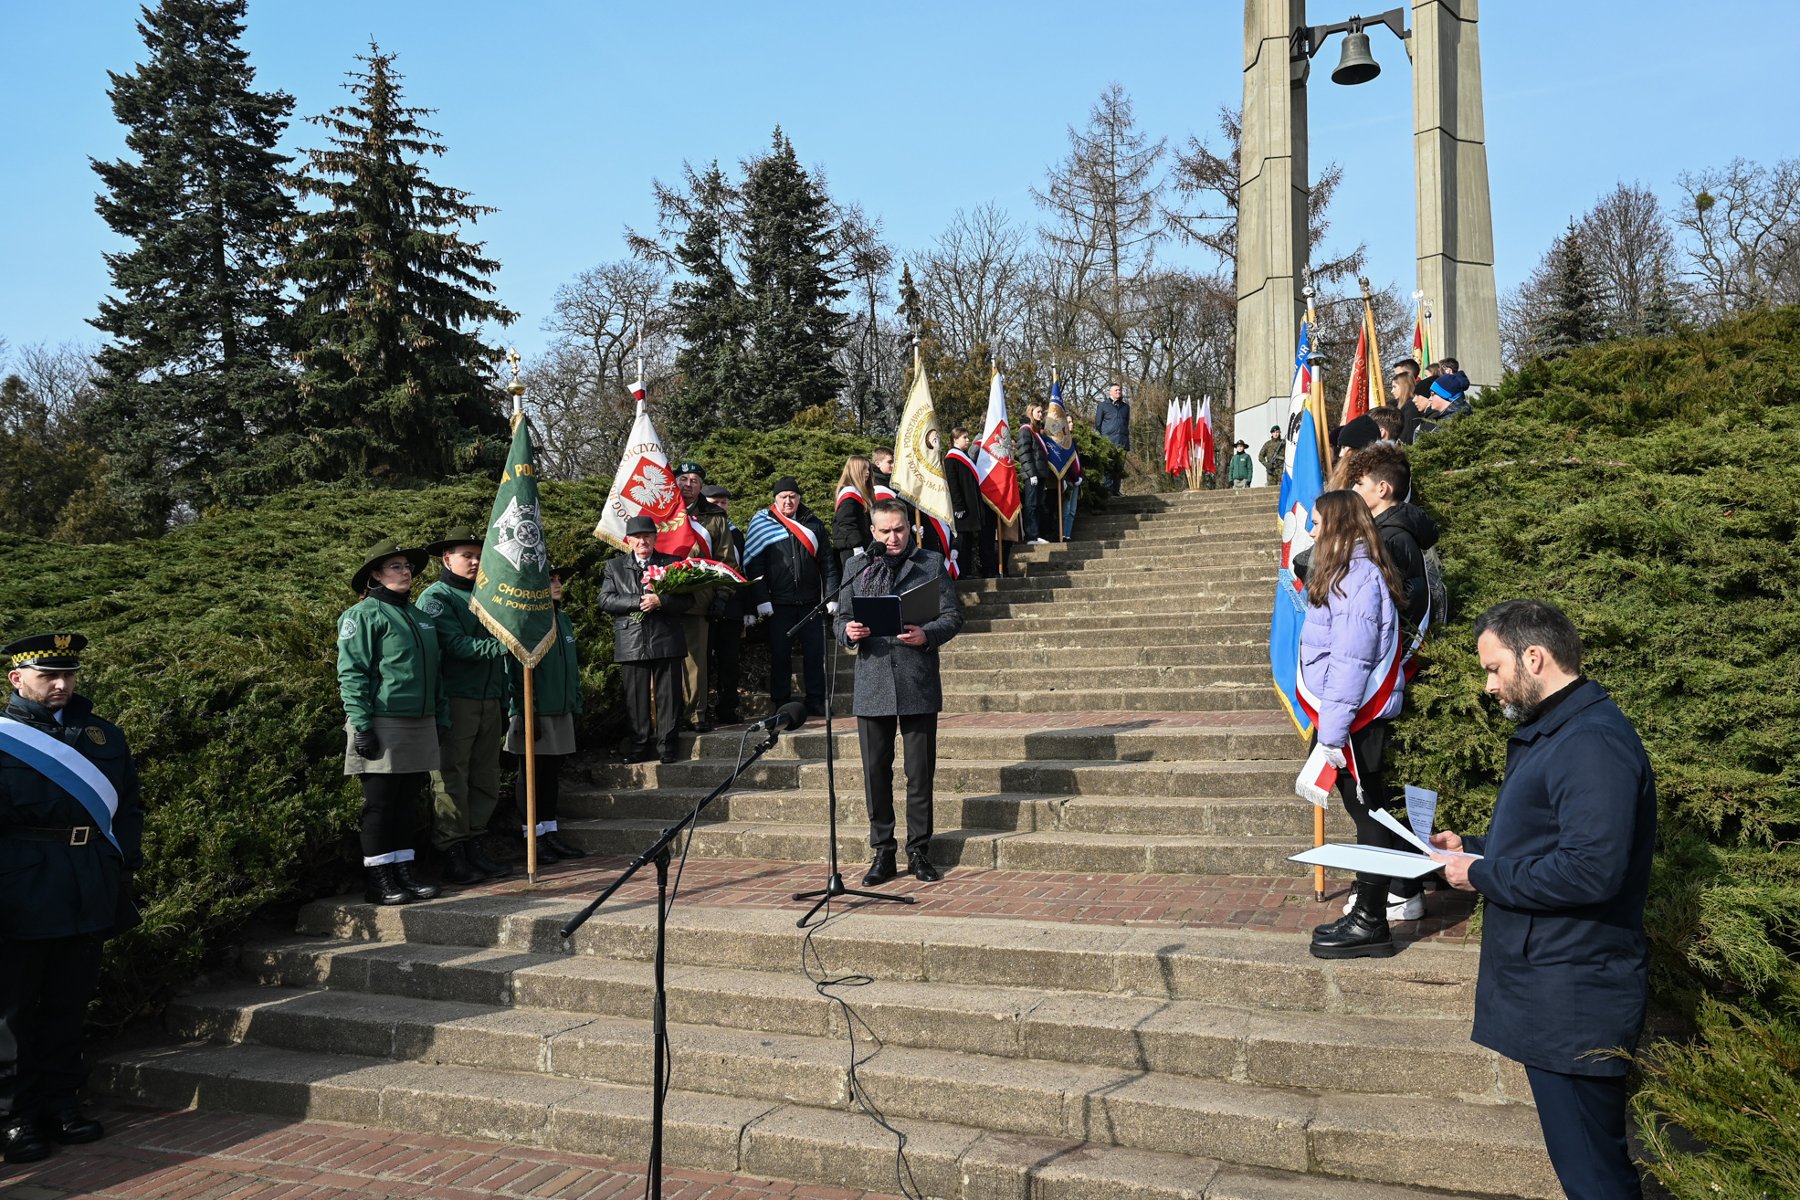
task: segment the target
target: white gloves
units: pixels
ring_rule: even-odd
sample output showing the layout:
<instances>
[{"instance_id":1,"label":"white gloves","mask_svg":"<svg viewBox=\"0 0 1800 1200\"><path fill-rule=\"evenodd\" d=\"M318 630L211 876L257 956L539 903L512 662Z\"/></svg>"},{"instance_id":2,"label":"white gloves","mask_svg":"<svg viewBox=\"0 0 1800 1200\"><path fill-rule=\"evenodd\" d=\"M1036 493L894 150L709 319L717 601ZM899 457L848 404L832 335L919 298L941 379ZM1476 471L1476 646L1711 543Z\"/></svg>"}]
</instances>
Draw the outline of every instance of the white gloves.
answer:
<instances>
[{"instance_id":1,"label":"white gloves","mask_svg":"<svg viewBox=\"0 0 1800 1200\"><path fill-rule=\"evenodd\" d=\"M1039 482L1039 477L1035 476L1029 477L1029 484L1036 486Z\"/></svg>"},{"instance_id":2,"label":"white gloves","mask_svg":"<svg viewBox=\"0 0 1800 1200\"><path fill-rule=\"evenodd\" d=\"M1343 769L1347 764L1345 756L1341 747L1331 746L1324 746L1323 752L1327 760L1336 768Z\"/></svg>"},{"instance_id":3,"label":"white gloves","mask_svg":"<svg viewBox=\"0 0 1800 1200\"><path fill-rule=\"evenodd\" d=\"M743 617L743 623L746 630L750 629L754 627L758 619L754 614L745 614Z\"/></svg>"},{"instance_id":4,"label":"white gloves","mask_svg":"<svg viewBox=\"0 0 1800 1200\"><path fill-rule=\"evenodd\" d=\"M866 557L867 553L866 547L860 546L853 550L853 558Z\"/></svg>"},{"instance_id":5,"label":"white gloves","mask_svg":"<svg viewBox=\"0 0 1800 1200\"><path fill-rule=\"evenodd\" d=\"M827 602L826 608L828 615L835 616L839 610L839 603L835 600Z\"/></svg>"},{"instance_id":6,"label":"white gloves","mask_svg":"<svg viewBox=\"0 0 1800 1200\"><path fill-rule=\"evenodd\" d=\"M760 618L766 618L772 616L773 612L773 607L771 602L764 602L757 605L756 615Z\"/></svg>"}]
</instances>

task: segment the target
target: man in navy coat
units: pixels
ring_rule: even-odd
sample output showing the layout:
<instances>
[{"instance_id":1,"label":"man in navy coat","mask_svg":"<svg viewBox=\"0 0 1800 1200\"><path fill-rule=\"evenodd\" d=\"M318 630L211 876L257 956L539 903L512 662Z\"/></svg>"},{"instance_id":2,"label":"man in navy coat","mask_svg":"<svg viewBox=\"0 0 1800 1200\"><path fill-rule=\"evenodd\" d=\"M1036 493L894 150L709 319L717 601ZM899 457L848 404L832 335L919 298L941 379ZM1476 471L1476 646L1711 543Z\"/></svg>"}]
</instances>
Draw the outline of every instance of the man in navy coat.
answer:
<instances>
[{"instance_id":1,"label":"man in navy coat","mask_svg":"<svg viewBox=\"0 0 1800 1200\"><path fill-rule=\"evenodd\" d=\"M1506 772L1487 836L1433 835L1438 849L1482 856L1446 859L1445 876L1453 886L1486 896L1473 1040L1525 1065L1552 1163L1567 1195L1585 1200L1636 1200L1642 1195L1626 1139L1627 1063L1611 1051L1635 1049L1645 1020L1648 955L1643 918L1655 833L1656 810L1653 769L1633 727L1600 685L1580 674L1580 636L1563 612L1542 601L1518 600L1496 605L1476 620L1477 649L1489 692L1518 726L1508 743Z\"/></svg>"}]
</instances>

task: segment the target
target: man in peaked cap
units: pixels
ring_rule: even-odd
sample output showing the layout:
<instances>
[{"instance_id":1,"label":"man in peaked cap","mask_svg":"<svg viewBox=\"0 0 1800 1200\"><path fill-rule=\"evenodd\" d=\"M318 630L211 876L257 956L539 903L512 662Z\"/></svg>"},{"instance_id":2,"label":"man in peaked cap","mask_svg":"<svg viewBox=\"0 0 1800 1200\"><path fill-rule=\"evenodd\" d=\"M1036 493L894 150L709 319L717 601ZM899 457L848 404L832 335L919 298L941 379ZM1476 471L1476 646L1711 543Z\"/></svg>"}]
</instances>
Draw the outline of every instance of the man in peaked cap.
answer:
<instances>
[{"instance_id":1,"label":"man in peaked cap","mask_svg":"<svg viewBox=\"0 0 1800 1200\"><path fill-rule=\"evenodd\" d=\"M442 654L444 684L449 697L451 723L442 740L441 768L433 777L434 806L433 843L443 857L446 882L466 884L510 874L511 868L485 855L480 842L499 800L501 748L507 725L508 651L478 619L469 605L481 558L483 532L457 526L424 548L442 565L439 578L422 591L416 606L436 630Z\"/></svg>"},{"instance_id":2,"label":"man in peaked cap","mask_svg":"<svg viewBox=\"0 0 1800 1200\"><path fill-rule=\"evenodd\" d=\"M141 865L140 846L143 819L137 773L124 736L118 727L96 716L90 700L74 691L85 639L81 634L52 633L19 639L2 649L12 690L0 719L0 1148L7 1163L31 1162L48 1156L52 1143L73 1144L98 1140L105 1129L78 1109L78 1092L86 1077L81 1055L85 1012L96 990L105 938L138 923L128 878Z\"/></svg>"}]
</instances>

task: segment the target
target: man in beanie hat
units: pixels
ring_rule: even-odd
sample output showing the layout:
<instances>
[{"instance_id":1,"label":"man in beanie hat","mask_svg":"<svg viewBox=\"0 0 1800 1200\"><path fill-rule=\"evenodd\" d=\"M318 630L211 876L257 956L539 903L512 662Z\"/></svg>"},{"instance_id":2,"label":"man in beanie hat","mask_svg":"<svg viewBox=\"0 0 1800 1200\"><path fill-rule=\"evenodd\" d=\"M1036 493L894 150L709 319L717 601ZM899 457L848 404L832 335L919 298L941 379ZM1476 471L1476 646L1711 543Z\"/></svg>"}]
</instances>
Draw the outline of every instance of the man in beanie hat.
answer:
<instances>
[{"instance_id":1,"label":"man in beanie hat","mask_svg":"<svg viewBox=\"0 0 1800 1200\"><path fill-rule=\"evenodd\" d=\"M840 568L823 524L802 504L799 485L792 476L783 476L772 486L773 504L753 515L747 532L743 574L754 580L751 590L757 616L766 620L770 653L770 701L776 709L792 697L791 630L826 597L837 597ZM802 645L805 703L809 715L824 717L826 698L824 627L817 618L808 621L797 631ZM836 599L832 600L828 611L835 615Z\"/></svg>"},{"instance_id":2,"label":"man in beanie hat","mask_svg":"<svg viewBox=\"0 0 1800 1200\"><path fill-rule=\"evenodd\" d=\"M684 668L684 728L708 733L713 727L707 716L710 646L716 622L722 617L731 588L706 589L692 593L692 607L682 620L687 646ZM704 496L705 472L699 463L686 460L677 467L676 483L685 503L691 522L705 532L707 547L695 547L695 552L737 568L740 564L725 512Z\"/></svg>"},{"instance_id":3,"label":"man in beanie hat","mask_svg":"<svg viewBox=\"0 0 1800 1200\"><path fill-rule=\"evenodd\" d=\"M451 724L444 739L441 768L434 776L434 845L444 857L446 881L462 884L509 875L512 869L486 855L480 843L499 801L501 748L507 725L506 709L510 686L507 668L509 652L478 619L470 604L481 557L483 533L458 526L424 548L440 560L440 577L422 592L416 606L437 631L442 654L444 685L449 696Z\"/></svg>"},{"instance_id":4,"label":"man in beanie hat","mask_svg":"<svg viewBox=\"0 0 1800 1200\"><path fill-rule=\"evenodd\" d=\"M625 539L630 552L607 561L603 574L599 607L615 617L614 662L619 666L632 739L625 756L627 762L645 761L655 752L663 764L676 761L683 698L680 665L687 651L680 617L692 609L692 595L659 596L650 589L660 570L681 560L656 550L657 530L655 519L641 514L626 521ZM654 752L651 704L655 703Z\"/></svg>"},{"instance_id":5,"label":"man in beanie hat","mask_svg":"<svg viewBox=\"0 0 1800 1200\"><path fill-rule=\"evenodd\" d=\"M0 722L0 1151L8 1163L32 1162L49 1156L51 1143L86 1143L104 1136L103 1126L80 1112L77 1094L85 1079L82 1050L84 1016L97 987L104 939L138 923L130 895L130 874L141 866L140 842L143 820L137 772L122 731L94 714L92 703L73 689L86 639L78 633L52 633L19 639L2 648L12 689Z\"/></svg>"}]
</instances>

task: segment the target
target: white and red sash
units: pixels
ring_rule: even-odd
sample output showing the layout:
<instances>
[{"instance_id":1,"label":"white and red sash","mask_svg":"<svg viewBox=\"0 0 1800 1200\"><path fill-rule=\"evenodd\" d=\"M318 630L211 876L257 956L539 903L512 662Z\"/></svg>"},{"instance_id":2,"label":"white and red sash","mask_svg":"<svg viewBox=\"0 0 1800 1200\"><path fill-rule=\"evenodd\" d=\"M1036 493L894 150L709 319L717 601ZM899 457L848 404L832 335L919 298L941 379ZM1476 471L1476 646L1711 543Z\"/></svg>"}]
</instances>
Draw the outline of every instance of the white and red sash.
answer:
<instances>
[{"instance_id":1,"label":"white and red sash","mask_svg":"<svg viewBox=\"0 0 1800 1200\"><path fill-rule=\"evenodd\" d=\"M966 453L958 449L952 448L944 452L944 459L949 460L954 459L964 464L972 474L976 474L979 479L974 462L968 457Z\"/></svg>"},{"instance_id":2,"label":"white and red sash","mask_svg":"<svg viewBox=\"0 0 1800 1200\"><path fill-rule=\"evenodd\" d=\"M798 541L806 550L809 555L817 555L818 542L812 531L802 524L783 515L772 507L767 510L772 517L783 526L787 533Z\"/></svg>"},{"instance_id":3,"label":"white and red sash","mask_svg":"<svg viewBox=\"0 0 1800 1200\"><path fill-rule=\"evenodd\" d=\"M865 504L864 499L860 491L852 485L845 485L838 490L834 504L834 509L841 506L848 501L853 501L859 504Z\"/></svg>"},{"instance_id":4,"label":"white and red sash","mask_svg":"<svg viewBox=\"0 0 1800 1200\"><path fill-rule=\"evenodd\" d=\"M1403 677L1403 667L1409 656L1409 649L1403 648L1400 637L1396 636L1393 644L1382 658L1386 665L1370 673L1362 698L1352 718L1350 732L1358 731L1374 720L1392 697ZM1308 719L1316 726L1321 700L1307 685L1303 672L1296 670L1296 695ZM1352 776L1357 776L1353 756L1349 760Z\"/></svg>"}]
</instances>

